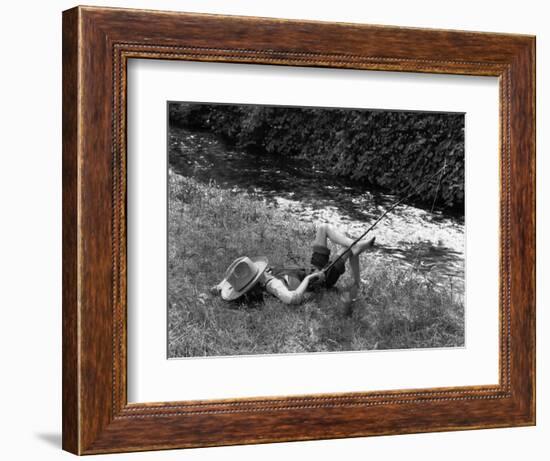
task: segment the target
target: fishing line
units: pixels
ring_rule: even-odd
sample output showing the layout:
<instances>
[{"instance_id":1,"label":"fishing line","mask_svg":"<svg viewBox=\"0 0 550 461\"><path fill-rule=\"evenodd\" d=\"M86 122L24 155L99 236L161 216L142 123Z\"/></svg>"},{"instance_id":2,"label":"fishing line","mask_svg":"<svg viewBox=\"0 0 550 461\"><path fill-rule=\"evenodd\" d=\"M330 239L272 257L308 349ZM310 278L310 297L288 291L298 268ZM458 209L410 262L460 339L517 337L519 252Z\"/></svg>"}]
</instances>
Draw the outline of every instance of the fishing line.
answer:
<instances>
[{"instance_id":1,"label":"fishing line","mask_svg":"<svg viewBox=\"0 0 550 461\"><path fill-rule=\"evenodd\" d=\"M439 179L434 197L430 212L433 216L433 213L439 192L440 187L442 180L443 175L446 167L446 159L445 157L442 173L439 178ZM408 278L412 275L413 271L417 271L418 262L418 258L420 251L420 244L416 250L416 254L410 271L407 278Z\"/></svg>"},{"instance_id":2,"label":"fishing line","mask_svg":"<svg viewBox=\"0 0 550 461\"><path fill-rule=\"evenodd\" d=\"M352 243L345 251L339 254L335 260L330 263L327 267L322 270L325 272L327 272L345 255L362 239L389 213L393 210L400 204L408 199L417 193L419 189L427 184L441 172L440 183L443 176L442 172L444 171L446 164L446 159L443 167L437 171L417 187L413 189L411 193L404 197L399 200L384 212L367 230L354 241Z\"/></svg>"}]
</instances>

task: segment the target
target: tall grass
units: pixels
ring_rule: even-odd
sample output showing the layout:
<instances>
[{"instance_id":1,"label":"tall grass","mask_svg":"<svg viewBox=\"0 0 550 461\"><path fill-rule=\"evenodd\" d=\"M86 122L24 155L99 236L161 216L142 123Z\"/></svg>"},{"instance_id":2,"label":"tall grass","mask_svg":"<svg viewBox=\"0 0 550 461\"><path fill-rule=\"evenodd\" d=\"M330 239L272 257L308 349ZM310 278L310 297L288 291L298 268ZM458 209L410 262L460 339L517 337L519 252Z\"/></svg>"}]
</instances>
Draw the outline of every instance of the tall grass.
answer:
<instances>
[{"instance_id":1,"label":"tall grass","mask_svg":"<svg viewBox=\"0 0 550 461\"><path fill-rule=\"evenodd\" d=\"M287 306L267 293L261 298L246 302L227 303L208 294L208 287L218 283L226 268L234 259L242 255L266 255L271 264L308 264L315 231L314 224L302 222L290 213L273 207L254 194L224 190L213 183L206 185L170 172L169 181L168 271L169 284L168 305L169 357L180 357L364 350L461 346L464 342L464 308L462 302L445 290L435 288L423 278L403 268L389 265L372 253L361 254L362 286L351 316L345 316L341 297L344 287L351 282L347 272L340 279L336 287L315 293L311 299L299 306Z\"/></svg>"}]
</instances>

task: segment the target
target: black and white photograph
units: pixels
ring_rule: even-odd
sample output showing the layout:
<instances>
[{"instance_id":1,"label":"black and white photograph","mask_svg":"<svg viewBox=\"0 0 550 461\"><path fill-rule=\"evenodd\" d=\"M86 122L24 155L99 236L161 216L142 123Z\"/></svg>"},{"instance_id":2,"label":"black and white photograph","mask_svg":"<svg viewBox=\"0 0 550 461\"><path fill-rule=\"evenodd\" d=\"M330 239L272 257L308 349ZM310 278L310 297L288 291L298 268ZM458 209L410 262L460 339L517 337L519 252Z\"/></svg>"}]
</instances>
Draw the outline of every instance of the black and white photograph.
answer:
<instances>
[{"instance_id":1,"label":"black and white photograph","mask_svg":"<svg viewBox=\"0 0 550 461\"><path fill-rule=\"evenodd\" d=\"M168 358L460 347L464 346L464 201L464 113L452 113L336 108L221 104L171 101L167 104L168 132Z\"/></svg>"}]
</instances>

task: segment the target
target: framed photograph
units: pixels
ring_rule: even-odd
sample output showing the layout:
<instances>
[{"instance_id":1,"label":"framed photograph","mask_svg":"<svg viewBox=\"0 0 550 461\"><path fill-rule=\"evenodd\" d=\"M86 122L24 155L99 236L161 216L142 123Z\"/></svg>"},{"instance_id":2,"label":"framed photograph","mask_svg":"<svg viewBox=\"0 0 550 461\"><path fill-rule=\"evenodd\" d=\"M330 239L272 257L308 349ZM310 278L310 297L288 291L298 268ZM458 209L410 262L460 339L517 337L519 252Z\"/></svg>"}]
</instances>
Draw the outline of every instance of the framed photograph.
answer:
<instances>
[{"instance_id":1,"label":"framed photograph","mask_svg":"<svg viewBox=\"0 0 550 461\"><path fill-rule=\"evenodd\" d=\"M78 454L86 454L533 425L535 421L535 38L531 36L89 7L77 7L63 12L63 449Z\"/></svg>"}]
</instances>

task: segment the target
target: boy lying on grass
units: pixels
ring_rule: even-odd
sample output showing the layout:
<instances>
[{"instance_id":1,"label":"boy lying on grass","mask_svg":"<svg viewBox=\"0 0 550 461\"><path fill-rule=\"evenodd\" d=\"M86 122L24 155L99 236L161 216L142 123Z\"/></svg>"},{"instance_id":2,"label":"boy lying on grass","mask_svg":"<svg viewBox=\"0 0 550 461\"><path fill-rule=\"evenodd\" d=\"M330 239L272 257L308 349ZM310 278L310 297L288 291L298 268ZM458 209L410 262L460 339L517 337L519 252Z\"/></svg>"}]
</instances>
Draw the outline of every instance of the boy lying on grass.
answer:
<instances>
[{"instance_id":1,"label":"boy lying on grass","mask_svg":"<svg viewBox=\"0 0 550 461\"><path fill-rule=\"evenodd\" d=\"M347 302L351 304L356 298L361 282L360 276L359 255L374 245L375 237L365 242L359 242L349 251L345 251L352 245L353 241L331 225L321 223L317 228L311 259L311 266L307 268L288 267L282 268L269 266L267 258L262 256L250 258L243 256L235 260L228 268L221 282L210 289L211 293L219 295L226 301L232 301L251 291L264 290L275 296L286 304L299 304L306 298L307 292L319 287L331 288L345 271L345 262L349 259L353 281ZM322 270L331 263L330 256L330 250L327 246L327 239L343 247L336 254L334 265L327 270ZM336 260L341 255L344 256Z\"/></svg>"}]
</instances>

